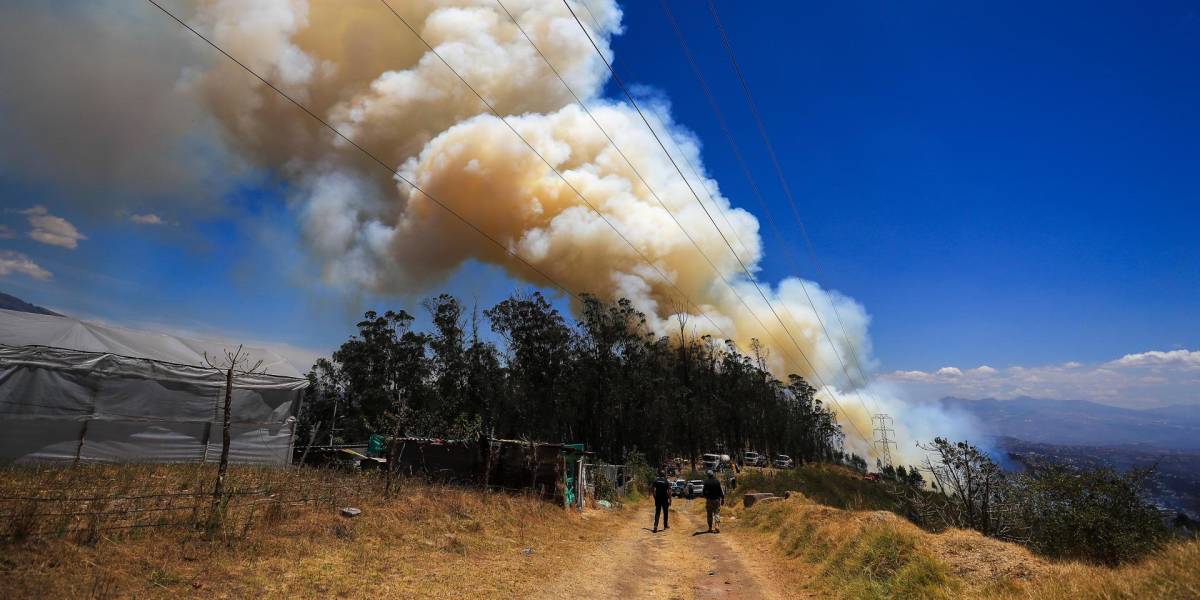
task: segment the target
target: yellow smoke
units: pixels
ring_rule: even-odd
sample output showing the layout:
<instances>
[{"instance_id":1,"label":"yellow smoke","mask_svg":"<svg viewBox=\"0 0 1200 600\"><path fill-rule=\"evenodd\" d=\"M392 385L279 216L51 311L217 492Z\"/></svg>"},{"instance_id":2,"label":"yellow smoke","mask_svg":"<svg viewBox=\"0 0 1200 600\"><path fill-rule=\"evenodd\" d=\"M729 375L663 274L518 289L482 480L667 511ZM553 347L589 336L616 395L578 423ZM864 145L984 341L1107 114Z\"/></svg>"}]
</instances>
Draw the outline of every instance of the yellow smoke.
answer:
<instances>
[{"instance_id":1,"label":"yellow smoke","mask_svg":"<svg viewBox=\"0 0 1200 600\"><path fill-rule=\"evenodd\" d=\"M609 74L567 8L549 1L505 0L505 5L603 127L598 128L494 0L388 1L549 163L550 167L381 4L371 3L221 0L199 4L194 18L220 44L435 197L571 291L631 299L659 332L673 331L682 317L696 334L728 335L745 349L755 337L768 349L768 367L781 376L794 372L845 390L861 383L856 376L848 380L833 355L870 357L866 312L851 299L806 281L810 304L797 278L763 285L770 307L743 273L737 257L754 271L763 255L758 222L749 212L733 207L704 169L698 140L671 119L666 102L647 99L644 109L680 165L694 165L699 176L689 181L717 222L716 227L631 105L598 97ZM190 83L243 155L261 165L282 169L300 184L297 200L306 239L328 282L385 293L433 288L469 259L498 265L514 276L544 286L545 280L320 127L232 65L219 61ZM581 13L608 59L610 38L620 30L621 11L612 0L594 0ZM869 434L870 416L853 395L840 394L844 418ZM838 335L827 340L817 315ZM833 327L835 305L847 332ZM634 168L613 148L606 131ZM721 234L736 247L736 258Z\"/></svg>"}]
</instances>

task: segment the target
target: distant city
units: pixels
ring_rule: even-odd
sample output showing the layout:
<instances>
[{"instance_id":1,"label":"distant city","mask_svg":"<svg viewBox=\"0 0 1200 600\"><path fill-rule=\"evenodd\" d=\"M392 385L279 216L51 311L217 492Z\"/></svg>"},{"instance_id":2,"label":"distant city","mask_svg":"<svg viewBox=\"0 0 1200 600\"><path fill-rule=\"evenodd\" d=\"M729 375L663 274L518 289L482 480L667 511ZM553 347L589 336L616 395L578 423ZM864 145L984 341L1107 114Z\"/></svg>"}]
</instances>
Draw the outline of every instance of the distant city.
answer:
<instances>
[{"instance_id":1,"label":"distant city","mask_svg":"<svg viewBox=\"0 0 1200 600\"><path fill-rule=\"evenodd\" d=\"M983 399L973 400L949 397L940 402L947 410L967 415L986 438L986 442L1006 468L1017 470L1051 461L1069 464L1081 468L1107 466L1123 472L1135 468L1155 468L1146 490L1151 498L1163 508L1182 512L1194 519L1200 516L1200 407L1187 405L1141 410L1121 408L1085 401L1068 401L1022 397L1010 400Z\"/></svg>"}]
</instances>

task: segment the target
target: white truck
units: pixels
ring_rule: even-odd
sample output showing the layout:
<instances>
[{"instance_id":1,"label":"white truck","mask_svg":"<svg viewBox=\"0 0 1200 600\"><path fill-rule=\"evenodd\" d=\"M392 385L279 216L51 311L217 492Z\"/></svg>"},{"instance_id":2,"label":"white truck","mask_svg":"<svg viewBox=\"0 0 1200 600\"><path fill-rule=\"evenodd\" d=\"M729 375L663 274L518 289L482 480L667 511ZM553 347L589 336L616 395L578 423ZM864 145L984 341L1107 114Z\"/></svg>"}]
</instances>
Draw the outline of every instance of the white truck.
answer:
<instances>
[{"instance_id":1,"label":"white truck","mask_svg":"<svg viewBox=\"0 0 1200 600\"><path fill-rule=\"evenodd\" d=\"M767 458L765 455L752 451L748 451L743 454L743 466L763 467L767 466L768 462Z\"/></svg>"},{"instance_id":2,"label":"white truck","mask_svg":"<svg viewBox=\"0 0 1200 600\"><path fill-rule=\"evenodd\" d=\"M715 472L730 468L731 462L730 456L725 454L716 454L711 453L702 455L702 464L705 471L711 470Z\"/></svg>"}]
</instances>

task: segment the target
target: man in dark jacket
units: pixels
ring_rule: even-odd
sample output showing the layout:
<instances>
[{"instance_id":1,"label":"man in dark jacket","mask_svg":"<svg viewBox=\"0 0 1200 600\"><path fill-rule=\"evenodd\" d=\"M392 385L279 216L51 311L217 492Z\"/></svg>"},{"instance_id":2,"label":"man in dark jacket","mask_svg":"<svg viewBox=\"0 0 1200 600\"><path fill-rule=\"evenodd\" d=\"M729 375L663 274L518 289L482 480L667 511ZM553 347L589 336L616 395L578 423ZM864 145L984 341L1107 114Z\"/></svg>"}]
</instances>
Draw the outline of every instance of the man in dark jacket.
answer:
<instances>
[{"instance_id":1,"label":"man in dark jacket","mask_svg":"<svg viewBox=\"0 0 1200 600\"><path fill-rule=\"evenodd\" d=\"M709 470L707 473L708 477L703 486L703 495L706 500L706 511L708 527L708 532L714 532L719 533L719 527L714 530L714 517L719 522L719 515L720 509L723 504L724 494L720 482L717 480L713 471Z\"/></svg>"},{"instance_id":2,"label":"man in dark jacket","mask_svg":"<svg viewBox=\"0 0 1200 600\"><path fill-rule=\"evenodd\" d=\"M664 471L660 469L658 472L658 476L653 483L652 488L655 504L654 526L651 532L657 532L660 513L663 519L663 530L669 529L669 506L671 501L670 488L670 484L666 479Z\"/></svg>"}]
</instances>

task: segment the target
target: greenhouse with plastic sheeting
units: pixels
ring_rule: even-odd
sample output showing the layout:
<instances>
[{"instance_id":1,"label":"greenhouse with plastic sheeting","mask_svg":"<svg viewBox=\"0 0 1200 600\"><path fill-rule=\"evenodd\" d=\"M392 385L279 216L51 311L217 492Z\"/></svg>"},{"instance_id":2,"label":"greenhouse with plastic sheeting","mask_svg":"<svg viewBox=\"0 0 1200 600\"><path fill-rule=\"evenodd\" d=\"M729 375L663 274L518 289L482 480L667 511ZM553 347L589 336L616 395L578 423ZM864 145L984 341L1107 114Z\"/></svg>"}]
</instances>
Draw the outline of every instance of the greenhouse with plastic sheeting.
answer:
<instances>
[{"instance_id":1,"label":"greenhouse with plastic sheeting","mask_svg":"<svg viewBox=\"0 0 1200 600\"><path fill-rule=\"evenodd\" d=\"M225 372L207 365L206 356L216 361L238 345L112 327L59 316L0 310L0 462L81 461L130 462L217 462L221 453L223 412L226 382ZM296 418L308 383L286 360L271 351L247 348L250 366L262 361L259 373L236 375L232 396L230 460L236 463L287 464L291 457Z\"/></svg>"}]
</instances>

